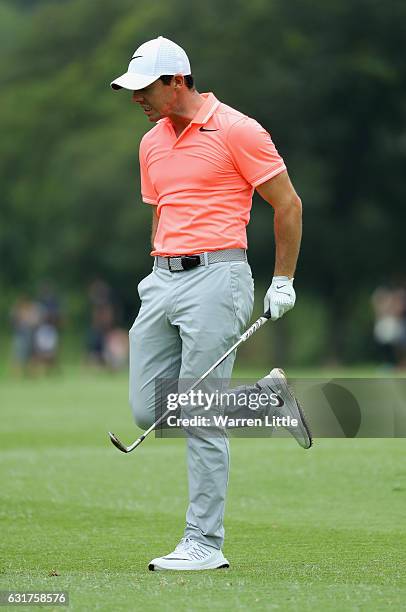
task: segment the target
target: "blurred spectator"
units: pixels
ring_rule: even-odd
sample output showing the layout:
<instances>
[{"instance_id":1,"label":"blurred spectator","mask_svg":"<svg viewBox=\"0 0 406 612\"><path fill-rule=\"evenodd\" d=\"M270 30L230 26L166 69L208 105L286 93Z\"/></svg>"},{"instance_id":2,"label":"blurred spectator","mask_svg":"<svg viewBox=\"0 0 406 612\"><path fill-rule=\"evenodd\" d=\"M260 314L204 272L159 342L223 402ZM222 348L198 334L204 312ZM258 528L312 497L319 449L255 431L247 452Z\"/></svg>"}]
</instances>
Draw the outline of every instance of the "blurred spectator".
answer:
<instances>
[{"instance_id":1,"label":"blurred spectator","mask_svg":"<svg viewBox=\"0 0 406 612\"><path fill-rule=\"evenodd\" d=\"M399 286L394 288L380 287L376 289L372 296L372 303L375 315L374 336L375 340L380 347L384 361L393 366L406 367L406 288Z\"/></svg>"},{"instance_id":2,"label":"blurred spectator","mask_svg":"<svg viewBox=\"0 0 406 612\"><path fill-rule=\"evenodd\" d=\"M11 312L11 320L13 331L13 357L14 367L18 373L33 373L54 368L57 363L59 344L59 331L61 320L59 302L49 284L44 284L40 289L38 299L33 300L25 295L18 299Z\"/></svg>"},{"instance_id":3,"label":"blurred spectator","mask_svg":"<svg viewBox=\"0 0 406 612\"><path fill-rule=\"evenodd\" d=\"M33 340L34 358L37 367L49 371L57 366L58 362L59 345L61 321L61 310L59 300L50 284L47 282L40 287L38 299L38 305L40 309L40 322L35 331Z\"/></svg>"},{"instance_id":4,"label":"blurred spectator","mask_svg":"<svg viewBox=\"0 0 406 612\"><path fill-rule=\"evenodd\" d=\"M11 322L13 330L13 365L18 374L24 374L29 372L32 366L34 358L34 336L41 320L41 312L39 304L33 301L26 296L22 296L13 307L11 311Z\"/></svg>"},{"instance_id":5,"label":"blurred spectator","mask_svg":"<svg viewBox=\"0 0 406 612\"><path fill-rule=\"evenodd\" d=\"M103 356L106 366L111 370L116 371L127 366L128 362L128 353L129 349L128 340L128 333L126 330L119 328L114 328L106 335L105 340Z\"/></svg>"},{"instance_id":6,"label":"blurred spectator","mask_svg":"<svg viewBox=\"0 0 406 612\"><path fill-rule=\"evenodd\" d=\"M87 347L88 357L91 364L101 366L106 366L113 370L117 370L127 365L128 355L128 345L127 332L116 326L116 310L114 302L112 290L107 283L100 279L96 279L90 284L88 292L90 302L91 314L91 318L90 325L87 336Z\"/></svg>"}]
</instances>

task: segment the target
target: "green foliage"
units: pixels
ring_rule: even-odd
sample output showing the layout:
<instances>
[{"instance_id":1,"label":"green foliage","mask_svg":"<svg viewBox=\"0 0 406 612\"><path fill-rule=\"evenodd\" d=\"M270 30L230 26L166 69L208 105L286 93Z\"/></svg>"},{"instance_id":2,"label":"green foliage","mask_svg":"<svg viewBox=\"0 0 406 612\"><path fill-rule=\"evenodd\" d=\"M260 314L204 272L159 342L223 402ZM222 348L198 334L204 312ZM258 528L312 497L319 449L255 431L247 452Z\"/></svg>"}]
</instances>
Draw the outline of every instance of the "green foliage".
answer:
<instances>
[{"instance_id":1,"label":"green foliage","mask_svg":"<svg viewBox=\"0 0 406 612\"><path fill-rule=\"evenodd\" d=\"M0 288L3 293L32 287L45 276L54 278L64 290L78 293L95 274L101 274L119 289L123 302L133 308L136 282L148 270L149 208L140 203L137 150L140 138L148 126L131 104L129 92L112 93L107 84L125 69L130 53L144 40L162 34L174 39L188 50L199 91L213 90L221 100L257 118L272 134L305 206L303 249L297 275L304 290L319 302L313 317L303 314L309 326L319 330L317 314L321 309L329 315L322 331L331 352L348 358L365 357L361 346L347 350L340 341L354 325L353 306L384 278L403 275L403 235L406 222L404 169L406 153L404 130L406 69L404 62L406 5L399 0L386 4L372 0L319 1L212 0L192 6L185 0L157 1L107 0L101 4L90 0L8 2L0 1L0 122L1 136ZM272 276L272 217L270 208L255 200L250 235L250 258L256 276L264 286ZM291 318L291 333L299 326Z\"/></svg>"}]
</instances>

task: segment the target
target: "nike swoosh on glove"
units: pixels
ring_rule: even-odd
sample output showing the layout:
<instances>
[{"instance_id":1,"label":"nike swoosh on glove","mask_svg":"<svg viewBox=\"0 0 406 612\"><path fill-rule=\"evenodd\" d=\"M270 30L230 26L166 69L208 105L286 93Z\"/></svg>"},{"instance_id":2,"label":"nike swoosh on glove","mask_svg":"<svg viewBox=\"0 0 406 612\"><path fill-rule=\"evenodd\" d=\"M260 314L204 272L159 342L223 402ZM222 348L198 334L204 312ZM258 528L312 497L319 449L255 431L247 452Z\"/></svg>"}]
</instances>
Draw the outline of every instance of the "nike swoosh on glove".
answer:
<instances>
[{"instance_id":1,"label":"nike swoosh on glove","mask_svg":"<svg viewBox=\"0 0 406 612\"><path fill-rule=\"evenodd\" d=\"M295 305L296 295L293 286L293 278L291 279L285 276L274 276L272 282L272 283L268 290L264 299L264 312L270 311L272 320L276 320L281 317Z\"/></svg>"}]
</instances>

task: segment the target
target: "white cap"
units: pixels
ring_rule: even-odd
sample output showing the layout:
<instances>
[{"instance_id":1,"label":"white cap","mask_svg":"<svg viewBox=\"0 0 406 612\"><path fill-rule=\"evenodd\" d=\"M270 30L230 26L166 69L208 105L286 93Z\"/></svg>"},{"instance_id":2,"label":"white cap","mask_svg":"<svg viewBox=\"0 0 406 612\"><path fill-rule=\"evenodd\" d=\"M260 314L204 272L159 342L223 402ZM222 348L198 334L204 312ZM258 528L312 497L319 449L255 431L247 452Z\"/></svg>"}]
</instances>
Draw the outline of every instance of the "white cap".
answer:
<instances>
[{"instance_id":1,"label":"white cap","mask_svg":"<svg viewBox=\"0 0 406 612\"><path fill-rule=\"evenodd\" d=\"M116 90L123 88L134 90L142 89L156 80L163 75L172 75L176 74L187 75L191 75L191 70L189 60L185 52L180 46L166 38L159 36L159 37L146 42L139 46L133 54L127 72L111 82L111 87Z\"/></svg>"}]
</instances>

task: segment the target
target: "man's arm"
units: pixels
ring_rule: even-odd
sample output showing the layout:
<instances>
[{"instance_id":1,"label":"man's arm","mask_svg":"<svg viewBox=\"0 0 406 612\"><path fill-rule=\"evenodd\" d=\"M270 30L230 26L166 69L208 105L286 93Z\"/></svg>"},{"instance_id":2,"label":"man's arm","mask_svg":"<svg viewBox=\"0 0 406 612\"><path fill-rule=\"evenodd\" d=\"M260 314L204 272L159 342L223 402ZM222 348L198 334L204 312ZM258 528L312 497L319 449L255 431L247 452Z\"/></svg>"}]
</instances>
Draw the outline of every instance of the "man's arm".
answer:
<instances>
[{"instance_id":1,"label":"man's arm","mask_svg":"<svg viewBox=\"0 0 406 612\"><path fill-rule=\"evenodd\" d=\"M302 232L302 206L301 201L292 184L286 171L258 186L257 190L261 197L274 207L274 229L276 249L274 275L272 283L267 292L264 301L264 312L270 311L272 320L278 319L295 305L296 295L293 286L293 278L295 271L300 247Z\"/></svg>"},{"instance_id":2,"label":"man's arm","mask_svg":"<svg viewBox=\"0 0 406 612\"><path fill-rule=\"evenodd\" d=\"M154 247L154 242L158 224L157 206L155 205L151 205L152 209L152 219L151 240L151 245L153 249Z\"/></svg>"},{"instance_id":3,"label":"man's arm","mask_svg":"<svg viewBox=\"0 0 406 612\"><path fill-rule=\"evenodd\" d=\"M274 276L285 276L289 278L293 278L296 267L299 252L302 233L302 206L301 201L294 188L289 178L288 173L285 171L275 177L257 187L258 192L264 200L271 204L274 209L274 230L276 247Z\"/></svg>"}]
</instances>

